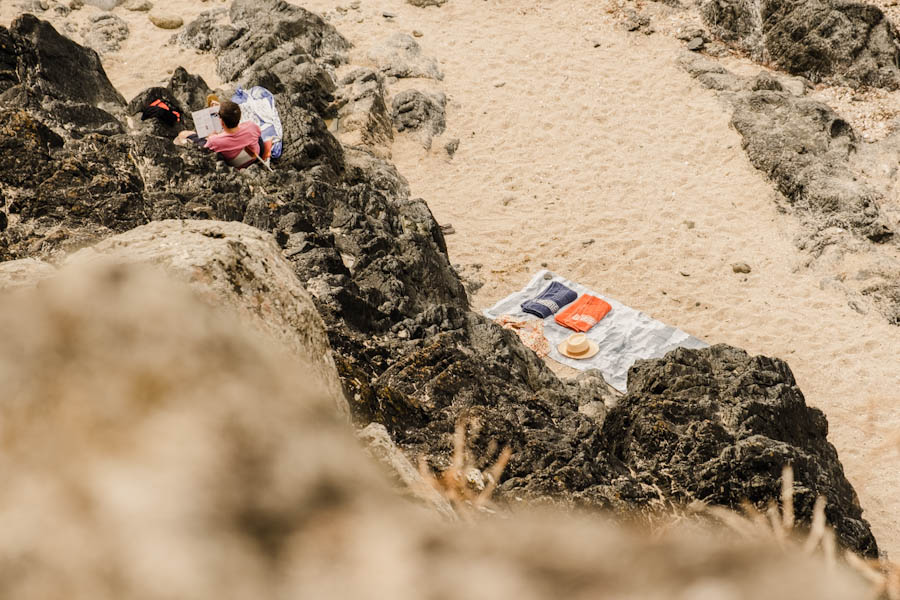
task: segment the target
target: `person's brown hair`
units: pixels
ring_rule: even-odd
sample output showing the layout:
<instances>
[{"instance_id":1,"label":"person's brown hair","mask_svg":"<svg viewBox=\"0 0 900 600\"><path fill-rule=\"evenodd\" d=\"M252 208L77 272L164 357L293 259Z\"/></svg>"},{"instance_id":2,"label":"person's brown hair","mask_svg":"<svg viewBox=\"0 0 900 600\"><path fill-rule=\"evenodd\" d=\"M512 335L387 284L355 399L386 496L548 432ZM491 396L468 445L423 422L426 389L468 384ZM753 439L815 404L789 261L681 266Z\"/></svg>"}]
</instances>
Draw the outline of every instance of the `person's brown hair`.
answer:
<instances>
[{"instance_id":1,"label":"person's brown hair","mask_svg":"<svg viewBox=\"0 0 900 600\"><path fill-rule=\"evenodd\" d=\"M219 116L222 120L225 126L229 128L236 128L240 122L241 116L241 109L236 103L229 101L224 101L220 103L219 112Z\"/></svg>"}]
</instances>

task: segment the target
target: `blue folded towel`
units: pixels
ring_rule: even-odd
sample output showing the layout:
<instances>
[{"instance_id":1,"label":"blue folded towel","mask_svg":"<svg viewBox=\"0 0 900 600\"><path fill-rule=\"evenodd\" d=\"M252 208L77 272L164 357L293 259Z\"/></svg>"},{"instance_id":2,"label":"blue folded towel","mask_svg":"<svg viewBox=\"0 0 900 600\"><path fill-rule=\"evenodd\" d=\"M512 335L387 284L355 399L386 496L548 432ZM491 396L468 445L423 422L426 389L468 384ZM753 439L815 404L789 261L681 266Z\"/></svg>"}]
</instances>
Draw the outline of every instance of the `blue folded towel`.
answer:
<instances>
[{"instance_id":1,"label":"blue folded towel","mask_svg":"<svg viewBox=\"0 0 900 600\"><path fill-rule=\"evenodd\" d=\"M577 293L559 282L554 281L535 298L522 303L521 307L524 312L543 318L548 317L555 313L562 307L574 301L577 297Z\"/></svg>"}]
</instances>

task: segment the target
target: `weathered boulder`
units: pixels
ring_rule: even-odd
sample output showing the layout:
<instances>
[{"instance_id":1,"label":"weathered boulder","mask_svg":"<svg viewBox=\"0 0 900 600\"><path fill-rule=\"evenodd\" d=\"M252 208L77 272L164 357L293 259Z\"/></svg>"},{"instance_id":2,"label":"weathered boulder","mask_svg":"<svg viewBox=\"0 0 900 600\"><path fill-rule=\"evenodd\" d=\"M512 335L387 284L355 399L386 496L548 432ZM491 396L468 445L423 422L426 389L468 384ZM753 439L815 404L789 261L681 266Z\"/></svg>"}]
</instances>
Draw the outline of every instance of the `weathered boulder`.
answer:
<instances>
[{"instance_id":1,"label":"weathered boulder","mask_svg":"<svg viewBox=\"0 0 900 600\"><path fill-rule=\"evenodd\" d=\"M732 124L743 137L745 149L752 163L768 175L796 209L820 222L818 229L836 226L850 230L873 241L880 242L890 239L895 233L879 207L880 194L857 179L849 167L849 154L855 150L856 138L850 125L825 104L788 93L763 89L735 96Z\"/></svg>"},{"instance_id":2,"label":"weathered boulder","mask_svg":"<svg viewBox=\"0 0 900 600\"><path fill-rule=\"evenodd\" d=\"M128 38L130 31L126 22L115 14L105 13L89 18L87 29L83 36L85 45L95 50L101 55L119 50L121 46L121 42Z\"/></svg>"},{"instance_id":3,"label":"weathered boulder","mask_svg":"<svg viewBox=\"0 0 900 600\"><path fill-rule=\"evenodd\" d=\"M204 79L198 75L194 75L188 72L184 68L179 66L174 71L167 85L167 89L172 93L182 107L188 112L199 110L206 108L206 101L208 96L212 91Z\"/></svg>"},{"instance_id":4,"label":"weathered boulder","mask_svg":"<svg viewBox=\"0 0 900 600\"><path fill-rule=\"evenodd\" d=\"M817 81L829 76L854 85L865 85L895 89L900 85L900 38L896 29L877 6L833 0L765 0L758 2L747 0L706 0L701 9L704 20L717 35L746 49L758 60L772 64L791 73Z\"/></svg>"},{"instance_id":5,"label":"weathered boulder","mask_svg":"<svg viewBox=\"0 0 900 600\"><path fill-rule=\"evenodd\" d=\"M230 309L240 321L261 331L269 338L276 340L305 363L307 374L335 403L336 412L348 417L347 403L343 396L321 317L270 234L242 224L211 221L157 221L105 240L68 258L66 264L80 264L102 261L128 265L154 265L164 268L168 275L192 285L209 304Z\"/></svg>"},{"instance_id":6,"label":"weathered boulder","mask_svg":"<svg viewBox=\"0 0 900 600\"><path fill-rule=\"evenodd\" d=\"M23 186L34 183L33 175L38 171L40 162L49 158L50 149L61 147L64 143L62 138L42 123L32 118L30 114L21 110L8 110L0 109L0 169L0 182L8 186Z\"/></svg>"},{"instance_id":7,"label":"weathered boulder","mask_svg":"<svg viewBox=\"0 0 900 600\"><path fill-rule=\"evenodd\" d=\"M74 139L82 139L97 133L96 137L103 136L107 137L124 133L125 129L121 121L112 113L88 103L79 103L52 99L44 100L42 115L46 115L48 125L52 125L57 131L64 131ZM117 115L120 110L115 110Z\"/></svg>"},{"instance_id":8,"label":"weathered boulder","mask_svg":"<svg viewBox=\"0 0 900 600\"><path fill-rule=\"evenodd\" d=\"M406 90L394 96L392 102L392 117L394 125L399 132L410 130L418 133L423 146L428 150L431 146L433 136L442 134L446 125L445 117L446 97L443 93L432 94L424 93L417 90Z\"/></svg>"},{"instance_id":9,"label":"weathered boulder","mask_svg":"<svg viewBox=\"0 0 900 600\"><path fill-rule=\"evenodd\" d=\"M149 13L148 18L151 23L157 27L162 29L173 30L182 27L184 23L183 18L175 14L154 11Z\"/></svg>"},{"instance_id":10,"label":"weathered boulder","mask_svg":"<svg viewBox=\"0 0 900 600\"><path fill-rule=\"evenodd\" d=\"M334 100L335 85L330 70L341 62L350 45L334 28L315 14L281 0L266 0L262 3L234 1L229 11L219 9L203 13L173 39L183 45L203 51L211 51L217 54L218 73L225 82L246 87L257 85L265 87L277 95L288 95L297 99L302 107L325 115Z\"/></svg>"},{"instance_id":11,"label":"weathered boulder","mask_svg":"<svg viewBox=\"0 0 900 600\"><path fill-rule=\"evenodd\" d=\"M42 281L54 277L57 273L57 269L50 264L36 259L28 258L12 261L0 262L0 291L7 291L22 288L33 288Z\"/></svg>"},{"instance_id":12,"label":"weathered boulder","mask_svg":"<svg viewBox=\"0 0 900 600\"><path fill-rule=\"evenodd\" d=\"M385 93L382 76L371 69L361 67L344 76L340 82L341 86L335 94L340 107L337 116L337 134L342 144L363 148L383 158L390 158L393 139L393 128L390 114L385 102Z\"/></svg>"},{"instance_id":13,"label":"weathered boulder","mask_svg":"<svg viewBox=\"0 0 900 600\"><path fill-rule=\"evenodd\" d=\"M368 54L369 58L374 61L383 74L388 77L403 78L413 78L417 77L443 80L443 75L435 59L424 56L419 45L412 36L404 33L396 33L382 44L371 49Z\"/></svg>"},{"instance_id":14,"label":"weathered boulder","mask_svg":"<svg viewBox=\"0 0 900 600\"><path fill-rule=\"evenodd\" d=\"M96 51L83 47L60 35L49 23L37 20L33 15L23 15L16 19L9 30L0 26L0 105L39 112L41 121L78 138L94 133L111 135L124 131L112 113L120 109L124 101L112 86L103 69ZM98 22L101 26L108 21L102 18Z\"/></svg>"},{"instance_id":15,"label":"weathered boulder","mask_svg":"<svg viewBox=\"0 0 900 600\"><path fill-rule=\"evenodd\" d=\"M16 85L20 82L17 71L18 61L18 54L15 48L15 41L10 34L9 30L4 27L0 26L0 95L3 92Z\"/></svg>"},{"instance_id":16,"label":"weathered boulder","mask_svg":"<svg viewBox=\"0 0 900 600\"><path fill-rule=\"evenodd\" d=\"M0 568L1 587L14 596L114 597L121 594L156 599L174 593L236 597L235 588L247 589L248 577L261 577L250 586L267 596L274 586L270 576L288 542L317 510L354 510L365 495L376 499L389 497L378 473L363 459L351 435L331 407L332 400L315 386L315 369L286 356L274 340L251 334L233 312L213 309L188 288L134 266L70 270L29 293L0 296L0 375L4 383L0 428L5 447L0 460L6 481L0 494L0 546L12 562L27 560L29 574ZM57 532L53 539L35 534L41 523ZM116 578L115 591L104 583L108 575ZM168 239L159 238L154 247L165 250ZM92 539L92 551L84 552L83 540ZM164 592L154 583L165 579Z\"/></svg>"},{"instance_id":17,"label":"weathered boulder","mask_svg":"<svg viewBox=\"0 0 900 600\"><path fill-rule=\"evenodd\" d=\"M835 449L827 440L828 423L822 411L808 407L786 362L759 356L755 357L722 344L701 350L679 349L658 360L638 361L629 373L628 393L609 413L603 427L603 440L615 467L635 473L638 480L658 488L666 498L679 505L697 501L734 507L745 499L762 509L779 494L783 466L792 465L794 472L794 514L809 523L817 495L826 496L826 515L843 545L865 556L877 557L877 546L854 491L844 474Z\"/></svg>"},{"instance_id":18,"label":"weathered boulder","mask_svg":"<svg viewBox=\"0 0 900 600\"><path fill-rule=\"evenodd\" d=\"M181 45L205 52L221 50L225 48L237 38L243 31L227 23L228 12L226 8L219 8L209 11L203 12L193 21L185 26L173 39Z\"/></svg>"},{"instance_id":19,"label":"weathered boulder","mask_svg":"<svg viewBox=\"0 0 900 600\"><path fill-rule=\"evenodd\" d=\"M809 252L811 261L830 254L853 253L863 260L853 267L881 275L885 281L872 283L857 279L843 281L839 286L848 296L848 304L860 313L875 308L893 323L900 308L900 297L890 292L890 284L900 272L900 263L889 249L897 225L881 207L881 200L893 191L891 170L874 168L884 157L896 154L897 142L892 136L876 144L860 142L849 124L826 105L805 96L812 85L807 79L764 70L752 78L739 77L708 58L688 54L680 59L680 64L704 86L721 92L720 97L733 109L732 124L743 137L743 145L752 163L772 181L785 200L780 206L794 209L804 226L804 233L798 240L799 247Z\"/></svg>"},{"instance_id":20,"label":"weathered boulder","mask_svg":"<svg viewBox=\"0 0 900 600\"><path fill-rule=\"evenodd\" d=\"M823 103L804 97L808 83L802 79L763 72L751 79L739 77L708 58L688 54L680 59L680 65L705 86L723 92L722 97L733 109L731 124L743 137L743 145L752 164L770 178L814 234L832 227L839 227L865 239L878 243L890 240L894 234L892 225L880 207L881 193L857 176L852 159L857 150L858 141L851 125Z\"/></svg>"},{"instance_id":21,"label":"weathered boulder","mask_svg":"<svg viewBox=\"0 0 900 600\"><path fill-rule=\"evenodd\" d=\"M340 144L328 130L327 126L318 113L303 107L303 97L299 95L281 97L276 100L283 128L283 138L284 150L279 163L297 169L307 169L318 166L326 168L335 174L342 173L344 169L342 148Z\"/></svg>"}]
</instances>

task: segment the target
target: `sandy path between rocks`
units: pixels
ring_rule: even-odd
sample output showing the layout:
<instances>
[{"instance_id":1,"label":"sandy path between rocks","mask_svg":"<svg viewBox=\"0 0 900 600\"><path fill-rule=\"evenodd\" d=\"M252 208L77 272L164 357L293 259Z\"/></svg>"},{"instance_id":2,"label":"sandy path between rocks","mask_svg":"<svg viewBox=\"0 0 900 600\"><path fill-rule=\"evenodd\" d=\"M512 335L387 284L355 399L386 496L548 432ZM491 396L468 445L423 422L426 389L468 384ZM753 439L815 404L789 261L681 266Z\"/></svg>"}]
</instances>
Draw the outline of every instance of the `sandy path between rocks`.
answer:
<instances>
[{"instance_id":1,"label":"sandy path between rocks","mask_svg":"<svg viewBox=\"0 0 900 600\"><path fill-rule=\"evenodd\" d=\"M448 95L447 132L426 152L412 137L398 136L392 158L417 195L425 198L440 223L452 223L457 233L447 238L451 260L486 282L471 301L480 310L521 286L545 263L549 268L713 343L726 342L756 353L786 358L810 404L826 411L831 427L830 435L883 549L900 555L900 469L896 469L898 431L900 427L900 330L875 315L862 316L849 308L844 294L820 286L820 281L835 274L810 271L792 241L799 231L794 218L777 213L772 186L751 166L729 121L729 114L710 91L700 88L676 64L681 45L670 37L628 34L617 28L602 3L586 0L450 0L444 7L420 9L399 0L363 0L359 11L335 12L333 0L311 0L302 4L315 12L330 12L332 23L356 44L355 59L364 64L367 49L396 31L420 31L422 52L439 60L445 81L401 81L394 88L442 89ZM460 138L459 150L450 160L442 147L451 138ZM734 274L730 264L745 261L753 268L749 275ZM381 17L383 10L397 14L392 20Z\"/></svg>"},{"instance_id":2,"label":"sandy path between rocks","mask_svg":"<svg viewBox=\"0 0 900 600\"><path fill-rule=\"evenodd\" d=\"M849 308L843 294L819 283L835 273L804 268L807 257L791 243L798 232L796 220L775 210L772 186L748 163L724 107L676 66L680 43L660 35L627 34L616 27L604 4L593 0L450 0L444 7L420 9L399 0L361 0L359 9L338 13L336 0L309 0L298 4L323 15L357 45L353 62L366 65L366 50L396 32L420 31L424 53L440 60L445 81L407 80L390 89L442 90L449 95L447 132L426 152L415 139L400 134L394 147L394 162L409 180L414 194L426 199L440 223L452 223L457 233L447 238L452 261L485 282L471 302L479 310L521 286L543 265L712 343L725 342L756 353L782 357L789 362L809 403L826 411L831 427L830 435L883 549L900 556L900 469L896 468L900 422L900 331L875 314L861 315ZM213 58L164 44L173 33L154 28L145 15L118 9L114 11L127 20L133 32L120 51L103 58L110 77L126 98L161 81L180 64L218 86ZM187 21L222 2L159 0L156 8L180 15ZM0 24L7 25L16 10L10 0L1 1ZM442 147L451 138L460 138L459 152L450 160ZM730 265L741 260L752 266L750 275L734 274ZM78 25L97 9L87 7L68 18Z\"/></svg>"}]
</instances>

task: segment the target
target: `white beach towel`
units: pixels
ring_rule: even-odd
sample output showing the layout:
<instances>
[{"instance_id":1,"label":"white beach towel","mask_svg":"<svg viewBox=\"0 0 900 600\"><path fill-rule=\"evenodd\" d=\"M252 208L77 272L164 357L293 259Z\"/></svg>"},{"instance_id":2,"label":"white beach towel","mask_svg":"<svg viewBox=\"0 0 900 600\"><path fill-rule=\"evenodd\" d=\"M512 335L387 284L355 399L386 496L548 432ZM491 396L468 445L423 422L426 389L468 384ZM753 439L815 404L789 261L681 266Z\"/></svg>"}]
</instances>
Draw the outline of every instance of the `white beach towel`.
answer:
<instances>
[{"instance_id":1,"label":"white beach towel","mask_svg":"<svg viewBox=\"0 0 900 600\"><path fill-rule=\"evenodd\" d=\"M585 335L599 345L600 351L590 359L582 360L571 359L560 354L557 349L558 345L574 332L556 323L553 315L544 319L544 333L551 345L550 357L561 363L579 370L598 369L608 383L621 392L626 392L628 370L637 359L658 358L677 347L696 348L706 348L708 344L678 329L651 318L644 313L546 270L542 270L535 275L524 289L506 297L483 313L492 320L507 314L523 320L537 318L521 310L521 303L538 295L551 281L558 281L581 295L587 293L602 299L612 306L612 310Z\"/></svg>"}]
</instances>

